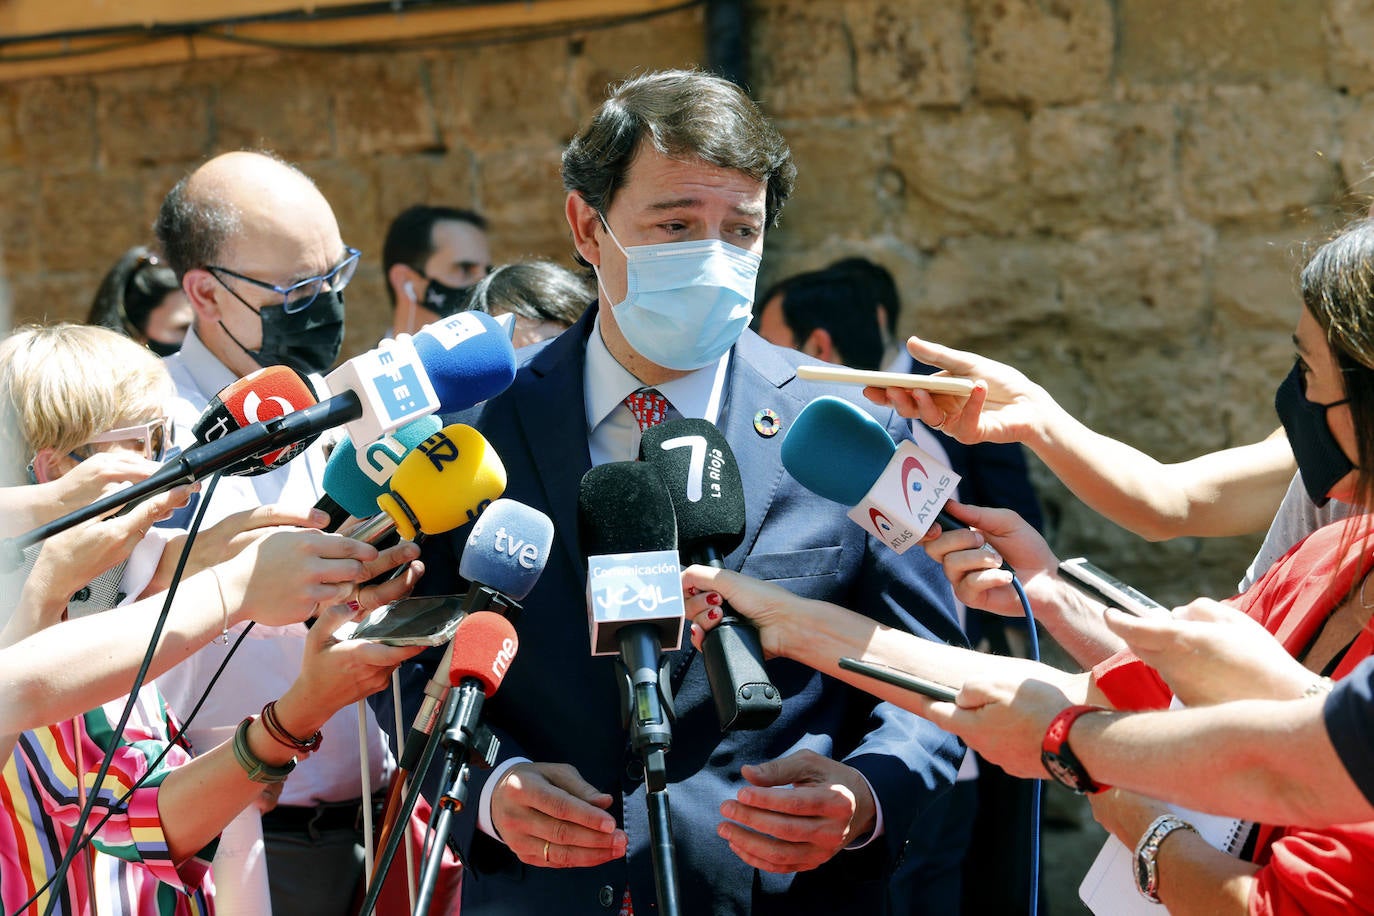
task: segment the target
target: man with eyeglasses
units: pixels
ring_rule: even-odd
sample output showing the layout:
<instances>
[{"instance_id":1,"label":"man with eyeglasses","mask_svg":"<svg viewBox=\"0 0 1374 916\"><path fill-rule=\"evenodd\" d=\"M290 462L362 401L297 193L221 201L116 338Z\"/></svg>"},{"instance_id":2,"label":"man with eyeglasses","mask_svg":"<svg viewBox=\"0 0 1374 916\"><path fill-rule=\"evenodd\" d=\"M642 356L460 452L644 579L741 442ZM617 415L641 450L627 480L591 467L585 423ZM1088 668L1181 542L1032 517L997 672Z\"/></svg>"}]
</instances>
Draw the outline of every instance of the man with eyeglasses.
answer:
<instances>
[{"instance_id":1,"label":"man with eyeglasses","mask_svg":"<svg viewBox=\"0 0 1374 916\"><path fill-rule=\"evenodd\" d=\"M284 365L317 377L337 360L344 335L344 292L358 265L359 251L344 244L332 209L310 179L294 167L263 153L233 152L212 158L181 180L165 197L156 225L159 242L195 312L193 323L179 352L165 359L179 395L168 410L177 422L178 445L189 447L191 426L217 391L264 366ZM284 784L277 805L263 816L270 890L275 913L346 913L362 876L362 797L356 715L349 709L336 714L324 727L322 749L301 761ZM290 686L304 652L306 628L299 625L282 628L256 627L239 646L188 733L196 746L214 746L213 730L236 726ZM313 506L323 491L324 448L317 443L283 467L253 477L222 477L210 500L202 528L240 509L277 503L303 509ZM158 680L174 709L192 709L231 648L216 641ZM371 789L385 788L395 764L370 712L367 720ZM194 503L174 518L175 525L188 526Z\"/></svg>"},{"instance_id":2,"label":"man with eyeglasses","mask_svg":"<svg viewBox=\"0 0 1374 916\"><path fill-rule=\"evenodd\" d=\"M443 206L415 205L401 212L388 228L383 247L383 267L387 280L387 290L393 309L392 335L415 332L422 326L465 309L471 288L492 270L486 218L471 210Z\"/></svg>"}]
</instances>

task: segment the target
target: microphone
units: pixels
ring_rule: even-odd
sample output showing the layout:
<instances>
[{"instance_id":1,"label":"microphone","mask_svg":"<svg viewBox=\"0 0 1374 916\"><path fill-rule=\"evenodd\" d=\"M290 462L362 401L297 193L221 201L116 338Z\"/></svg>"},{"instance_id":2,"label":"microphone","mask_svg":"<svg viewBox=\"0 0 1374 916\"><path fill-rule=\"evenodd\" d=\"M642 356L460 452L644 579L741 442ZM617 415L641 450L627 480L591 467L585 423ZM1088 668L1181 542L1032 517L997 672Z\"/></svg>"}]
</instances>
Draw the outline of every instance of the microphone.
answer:
<instances>
[{"instance_id":1,"label":"microphone","mask_svg":"<svg viewBox=\"0 0 1374 916\"><path fill-rule=\"evenodd\" d=\"M413 336L406 334L345 362L324 379L329 391L337 395L349 392L359 399L360 415L348 425L349 438L355 443L369 443L426 415L441 411L448 413L464 410L505 390L515 378L515 356L508 335L490 316L466 311L426 326Z\"/></svg>"},{"instance_id":2,"label":"microphone","mask_svg":"<svg viewBox=\"0 0 1374 916\"><path fill-rule=\"evenodd\" d=\"M745 534L745 498L738 465L723 434L713 424L701 419L674 419L647 429L641 437L640 460L656 468L664 480L675 511L678 546L683 563L724 567L723 558L740 545ZM704 661L721 731L762 729L774 722L782 710L781 695L764 670L762 649L757 628L725 604L721 621L707 633L702 645Z\"/></svg>"},{"instance_id":3,"label":"microphone","mask_svg":"<svg viewBox=\"0 0 1374 916\"><path fill-rule=\"evenodd\" d=\"M968 527L942 511L962 478L908 440L897 446L885 427L862 409L840 398L823 396L807 404L795 419L782 444L781 457L785 469L806 488L823 497L851 507L848 517L900 555L917 543L935 521L947 529Z\"/></svg>"},{"instance_id":4,"label":"microphone","mask_svg":"<svg viewBox=\"0 0 1374 916\"><path fill-rule=\"evenodd\" d=\"M430 415L413 421L360 449L355 448L352 440L346 437L335 448L326 464L323 476L323 487L327 499L340 507L348 517L367 518L377 511L377 498L386 492L389 481L404 457L416 446L441 428L441 422L437 417ZM328 509L323 500L315 507Z\"/></svg>"},{"instance_id":5,"label":"microphone","mask_svg":"<svg viewBox=\"0 0 1374 916\"><path fill-rule=\"evenodd\" d=\"M318 402L308 377L288 366L270 366L259 369L229 384L215 395L192 426L192 431L198 444L203 445L256 422L270 420L310 406ZM237 476L254 476L268 472L287 463L311 445L317 436L313 436L287 446L253 456L253 460L229 472Z\"/></svg>"},{"instance_id":6,"label":"microphone","mask_svg":"<svg viewBox=\"0 0 1374 916\"><path fill-rule=\"evenodd\" d=\"M479 720L484 700L495 693L506 675L518 649L518 637L512 624L498 613L484 611L471 614L460 621L452 643L454 649L447 673L450 685L459 693L455 715L446 724L446 738L465 752L458 758L463 761L477 747ZM490 765L495 761L489 758L486 763Z\"/></svg>"},{"instance_id":7,"label":"microphone","mask_svg":"<svg viewBox=\"0 0 1374 916\"><path fill-rule=\"evenodd\" d=\"M633 746L642 753L667 749L671 743L671 708L660 691L659 668L661 650L679 648L685 616L677 548L677 524L671 499L659 471L643 462L613 462L592 468L583 477L579 488L578 519L581 552L588 562L588 612L592 655L618 655L629 675L620 685Z\"/></svg>"},{"instance_id":8,"label":"microphone","mask_svg":"<svg viewBox=\"0 0 1374 916\"><path fill-rule=\"evenodd\" d=\"M506 616L513 614L539 578L547 561L554 534L552 522L545 514L516 501L502 498L492 502L478 518L467 540L459 566L459 574L471 584L462 608L469 614L493 612ZM437 718L451 682L443 679L455 651L456 635L425 688L425 698L412 726L399 759L400 768L413 772Z\"/></svg>"},{"instance_id":9,"label":"microphone","mask_svg":"<svg viewBox=\"0 0 1374 916\"><path fill-rule=\"evenodd\" d=\"M373 544L395 530L406 540L414 540L419 533L430 535L447 532L477 518L488 504L504 492L507 480L505 468L496 452L479 432L468 426L453 423L423 440L402 459L389 481L388 489L375 501L381 512L342 531L342 535Z\"/></svg>"}]
</instances>

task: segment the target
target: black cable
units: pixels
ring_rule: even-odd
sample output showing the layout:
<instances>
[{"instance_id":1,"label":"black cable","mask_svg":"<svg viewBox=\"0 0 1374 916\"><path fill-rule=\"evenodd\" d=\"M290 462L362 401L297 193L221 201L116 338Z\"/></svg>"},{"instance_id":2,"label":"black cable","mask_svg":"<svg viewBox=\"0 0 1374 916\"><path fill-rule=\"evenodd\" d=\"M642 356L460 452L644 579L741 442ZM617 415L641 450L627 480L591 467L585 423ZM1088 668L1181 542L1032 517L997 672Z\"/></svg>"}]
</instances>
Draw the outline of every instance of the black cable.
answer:
<instances>
[{"instance_id":1,"label":"black cable","mask_svg":"<svg viewBox=\"0 0 1374 916\"><path fill-rule=\"evenodd\" d=\"M194 518L146 652L140 666L117 725L113 730L114 741L103 757L95 779L72 831L78 841L71 844L60 863L46 882L18 908L14 916L23 913L51 886L64 880L77 853L89 845L89 839L83 838L84 830L92 812L102 784L111 764L145 678L150 667L199 527L220 475L216 473L211 477ZM52 894L44 910L44 916L50 916L60 896Z\"/></svg>"}]
</instances>

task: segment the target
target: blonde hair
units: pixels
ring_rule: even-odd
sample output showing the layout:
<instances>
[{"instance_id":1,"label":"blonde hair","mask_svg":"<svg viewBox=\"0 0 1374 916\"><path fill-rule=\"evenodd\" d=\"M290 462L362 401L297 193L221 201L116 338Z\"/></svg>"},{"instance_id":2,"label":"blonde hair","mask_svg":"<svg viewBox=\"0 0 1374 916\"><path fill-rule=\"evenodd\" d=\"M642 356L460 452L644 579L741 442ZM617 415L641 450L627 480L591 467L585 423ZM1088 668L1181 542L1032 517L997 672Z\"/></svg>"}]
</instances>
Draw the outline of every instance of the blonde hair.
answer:
<instances>
[{"instance_id":1,"label":"blonde hair","mask_svg":"<svg viewBox=\"0 0 1374 916\"><path fill-rule=\"evenodd\" d=\"M21 327L0 342L0 409L7 420L0 426L11 439L9 451L23 463L46 447L66 454L104 432L153 418L174 391L169 374L158 357L141 345L116 332L100 327L66 323L47 326Z\"/></svg>"}]
</instances>

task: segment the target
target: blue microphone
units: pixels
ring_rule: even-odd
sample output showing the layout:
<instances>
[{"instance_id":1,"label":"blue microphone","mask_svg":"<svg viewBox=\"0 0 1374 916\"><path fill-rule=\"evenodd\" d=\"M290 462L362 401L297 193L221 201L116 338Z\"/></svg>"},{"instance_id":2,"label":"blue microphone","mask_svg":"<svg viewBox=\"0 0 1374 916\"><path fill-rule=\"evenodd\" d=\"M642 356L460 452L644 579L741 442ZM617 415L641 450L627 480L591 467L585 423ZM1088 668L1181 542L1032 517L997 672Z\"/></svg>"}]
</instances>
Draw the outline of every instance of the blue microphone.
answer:
<instances>
[{"instance_id":1,"label":"blue microphone","mask_svg":"<svg viewBox=\"0 0 1374 916\"><path fill-rule=\"evenodd\" d=\"M515 357L509 334L492 316L480 312L464 311L427 325L414 335L412 341L441 405L442 412L449 413L469 408L501 393L509 387L515 377Z\"/></svg>"}]
</instances>

